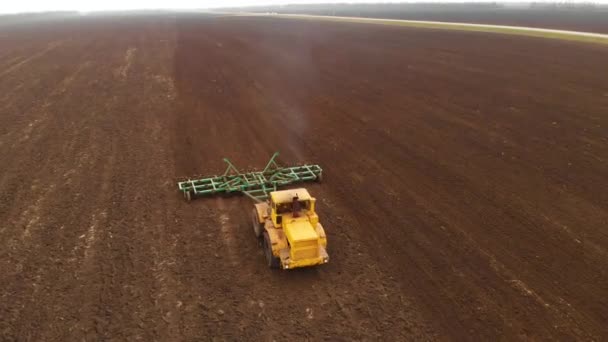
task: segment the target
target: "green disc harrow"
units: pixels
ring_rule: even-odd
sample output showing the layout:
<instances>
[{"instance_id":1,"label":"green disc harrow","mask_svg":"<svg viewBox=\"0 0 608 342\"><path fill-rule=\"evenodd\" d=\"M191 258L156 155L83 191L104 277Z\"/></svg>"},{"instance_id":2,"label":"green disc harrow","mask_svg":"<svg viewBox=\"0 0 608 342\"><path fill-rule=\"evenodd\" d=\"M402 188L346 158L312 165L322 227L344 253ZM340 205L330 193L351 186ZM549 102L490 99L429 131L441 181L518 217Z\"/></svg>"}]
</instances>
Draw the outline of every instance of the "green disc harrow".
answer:
<instances>
[{"instance_id":1,"label":"green disc harrow","mask_svg":"<svg viewBox=\"0 0 608 342\"><path fill-rule=\"evenodd\" d=\"M223 159L228 165L226 170L222 175L178 182L179 189L188 201L198 196L214 195L220 194L243 193L257 202L267 200L269 192L276 191L278 187L281 187L300 182L311 181L321 181L322 177L322 168L318 165L307 165L287 167L282 167L277 164L275 160L280 153L276 152L262 171L241 172L226 158Z\"/></svg>"}]
</instances>

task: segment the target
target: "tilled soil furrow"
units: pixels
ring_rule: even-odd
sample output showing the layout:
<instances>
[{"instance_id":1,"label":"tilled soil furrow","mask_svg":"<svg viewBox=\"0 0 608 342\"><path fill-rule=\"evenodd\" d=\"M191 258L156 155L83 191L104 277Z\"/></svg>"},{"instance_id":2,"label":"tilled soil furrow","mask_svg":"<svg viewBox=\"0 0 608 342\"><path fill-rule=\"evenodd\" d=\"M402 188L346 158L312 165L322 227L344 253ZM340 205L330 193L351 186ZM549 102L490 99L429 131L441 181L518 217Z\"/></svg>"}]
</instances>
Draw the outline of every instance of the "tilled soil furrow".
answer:
<instances>
[{"instance_id":1,"label":"tilled soil furrow","mask_svg":"<svg viewBox=\"0 0 608 342\"><path fill-rule=\"evenodd\" d=\"M607 284L608 220L606 127L608 102L605 46L531 38L345 23L301 21L263 17L210 17L197 14L150 14L125 16L93 16L62 22L16 27L0 38L0 315L0 340L207 340L316 340L559 339L605 340ZM261 167L275 150L287 164L314 163L324 167L324 182L303 185L318 199L317 208L329 240L330 263L319 267L287 271L269 270L250 223L251 199L240 195L185 201L175 188L177 179L223 173L225 156L243 170Z\"/></svg>"}]
</instances>

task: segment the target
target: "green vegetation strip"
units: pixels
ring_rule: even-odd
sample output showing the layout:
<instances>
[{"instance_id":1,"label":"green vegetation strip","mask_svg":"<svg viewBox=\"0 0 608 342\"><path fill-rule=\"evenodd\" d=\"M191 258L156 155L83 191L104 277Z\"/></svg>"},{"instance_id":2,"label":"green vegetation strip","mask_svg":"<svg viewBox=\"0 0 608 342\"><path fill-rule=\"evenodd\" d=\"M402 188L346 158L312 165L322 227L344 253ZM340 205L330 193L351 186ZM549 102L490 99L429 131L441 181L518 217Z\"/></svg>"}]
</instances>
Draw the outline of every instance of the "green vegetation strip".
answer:
<instances>
[{"instance_id":1,"label":"green vegetation strip","mask_svg":"<svg viewBox=\"0 0 608 342\"><path fill-rule=\"evenodd\" d=\"M589 36L558 32L529 30L525 28L491 27L492 26L479 26L463 24L458 24L419 22L377 19L369 20L371 18L356 18L334 17L291 15L277 15L282 18L315 20L340 21L348 22L403 26L430 29L459 30L465 31L484 32L517 35L576 41L589 43L604 44L608 44L608 38L593 36Z\"/></svg>"}]
</instances>

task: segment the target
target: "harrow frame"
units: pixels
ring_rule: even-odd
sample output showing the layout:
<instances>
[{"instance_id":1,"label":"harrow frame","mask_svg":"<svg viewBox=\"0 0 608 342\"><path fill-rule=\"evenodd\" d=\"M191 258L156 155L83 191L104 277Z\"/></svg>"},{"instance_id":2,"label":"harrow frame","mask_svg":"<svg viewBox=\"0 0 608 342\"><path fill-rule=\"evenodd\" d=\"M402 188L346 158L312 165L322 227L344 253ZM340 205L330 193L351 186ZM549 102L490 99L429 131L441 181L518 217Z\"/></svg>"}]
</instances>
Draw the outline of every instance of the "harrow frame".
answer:
<instances>
[{"instance_id":1,"label":"harrow frame","mask_svg":"<svg viewBox=\"0 0 608 342\"><path fill-rule=\"evenodd\" d=\"M322 181L322 168L318 165L310 165L306 164L298 166L284 167L279 166L275 160L279 156L279 152L275 152L262 171L241 172L226 158L222 159L227 163L227 167L223 175L207 177L198 179L189 179L185 181L178 182L178 187L188 201L196 197L209 196L220 194L226 194L241 193L251 198L256 202L261 202L267 199L269 192L276 191L278 187L287 186L296 183L308 181Z\"/></svg>"}]
</instances>

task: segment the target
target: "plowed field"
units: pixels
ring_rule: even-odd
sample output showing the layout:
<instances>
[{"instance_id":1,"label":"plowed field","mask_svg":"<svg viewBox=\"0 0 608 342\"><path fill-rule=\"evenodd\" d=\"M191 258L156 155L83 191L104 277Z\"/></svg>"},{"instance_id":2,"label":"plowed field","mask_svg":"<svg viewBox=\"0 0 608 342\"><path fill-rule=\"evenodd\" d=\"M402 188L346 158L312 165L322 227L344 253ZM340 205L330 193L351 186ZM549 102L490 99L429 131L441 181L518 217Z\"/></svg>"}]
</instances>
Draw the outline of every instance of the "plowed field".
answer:
<instances>
[{"instance_id":1,"label":"plowed field","mask_svg":"<svg viewBox=\"0 0 608 342\"><path fill-rule=\"evenodd\" d=\"M336 339L383 340L608 339L608 50L606 46L490 34L267 18L151 15L98 17L0 29L0 339L51 341L88 340L267 340ZM187 204L177 191L175 181L184 176L222 173L224 156L243 168L261 167L276 149L285 163L319 163L324 169L324 183L309 185L328 235L331 263L322 267L290 271L267 270L249 222L250 200L240 197L200 199Z\"/></svg>"}]
</instances>

